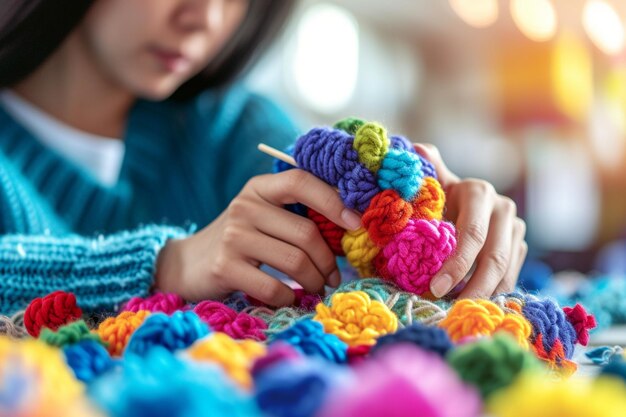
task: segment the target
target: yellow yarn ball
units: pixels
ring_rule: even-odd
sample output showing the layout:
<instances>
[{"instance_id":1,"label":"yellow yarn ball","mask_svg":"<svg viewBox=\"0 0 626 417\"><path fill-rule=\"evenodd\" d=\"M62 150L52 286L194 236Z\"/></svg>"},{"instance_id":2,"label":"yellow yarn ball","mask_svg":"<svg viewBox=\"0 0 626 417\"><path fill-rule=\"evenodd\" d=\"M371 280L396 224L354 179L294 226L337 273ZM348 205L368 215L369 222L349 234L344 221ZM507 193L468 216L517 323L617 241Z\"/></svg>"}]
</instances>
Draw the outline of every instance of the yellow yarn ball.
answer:
<instances>
[{"instance_id":1,"label":"yellow yarn ball","mask_svg":"<svg viewBox=\"0 0 626 417\"><path fill-rule=\"evenodd\" d=\"M344 293L337 293L332 296L330 308L320 302L316 307L316 314L314 319L323 325L325 332L334 334L350 346L367 345L374 345L378 337L396 331L398 326L397 316L384 304L376 300L372 300L368 294L362 291L353 291Z\"/></svg>"},{"instance_id":2,"label":"yellow yarn ball","mask_svg":"<svg viewBox=\"0 0 626 417\"><path fill-rule=\"evenodd\" d=\"M240 340L235 340L226 334L221 332L217 332L204 339L198 341L191 346L187 352L191 358L196 360L213 362L219 365L230 378L242 387L248 389L252 387L252 379L250 372L253 364L256 359L266 354L266 346L250 339Z\"/></svg>"}]
</instances>

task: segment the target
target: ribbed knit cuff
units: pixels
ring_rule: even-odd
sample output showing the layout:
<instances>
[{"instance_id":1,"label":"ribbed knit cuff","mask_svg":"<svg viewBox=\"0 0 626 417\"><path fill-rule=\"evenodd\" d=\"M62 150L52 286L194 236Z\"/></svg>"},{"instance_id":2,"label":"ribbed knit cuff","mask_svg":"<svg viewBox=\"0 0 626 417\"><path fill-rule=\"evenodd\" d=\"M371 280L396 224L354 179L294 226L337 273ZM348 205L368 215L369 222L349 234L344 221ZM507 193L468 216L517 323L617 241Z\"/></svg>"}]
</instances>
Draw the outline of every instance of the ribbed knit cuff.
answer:
<instances>
[{"instance_id":1,"label":"ribbed knit cuff","mask_svg":"<svg viewBox=\"0 0 626 417\"><path fill-rule=\"evenodd\" d=\"M56 290L62 290L74 293L81 308L86 311L113 310L133 296L145 296L153 283L158 254L168 239L187 237L192 232L177 227L150 225L134 230L120 232L106 236L90 238L74 235L59 237L44 235L8 235L0 237L0 308L4 315L23 308L34 298L42 296Z\"/></svg>"}]
</instances>

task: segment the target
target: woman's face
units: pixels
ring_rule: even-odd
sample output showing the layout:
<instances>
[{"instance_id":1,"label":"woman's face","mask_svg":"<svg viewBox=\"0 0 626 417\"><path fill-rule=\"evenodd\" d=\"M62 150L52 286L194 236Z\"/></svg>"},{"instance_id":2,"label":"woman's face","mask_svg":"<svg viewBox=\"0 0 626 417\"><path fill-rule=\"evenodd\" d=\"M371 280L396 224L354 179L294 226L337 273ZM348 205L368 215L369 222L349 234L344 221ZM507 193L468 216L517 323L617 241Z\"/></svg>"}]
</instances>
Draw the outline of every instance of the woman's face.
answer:
<instances>
[{"instance_id":1,"label":"woman's face","mask_svg":"<svg viewBox=\"0 0 626 417\"><path fill-rule=\"evenodd\" d=\"M234 33L243 20L248 6L248 0L97 0L87 14L79 28L79 35L85 42L88 53L107 78L137 96L156 100L168 97L182 84L205 67Z\"/></svg>"}]
</instances>

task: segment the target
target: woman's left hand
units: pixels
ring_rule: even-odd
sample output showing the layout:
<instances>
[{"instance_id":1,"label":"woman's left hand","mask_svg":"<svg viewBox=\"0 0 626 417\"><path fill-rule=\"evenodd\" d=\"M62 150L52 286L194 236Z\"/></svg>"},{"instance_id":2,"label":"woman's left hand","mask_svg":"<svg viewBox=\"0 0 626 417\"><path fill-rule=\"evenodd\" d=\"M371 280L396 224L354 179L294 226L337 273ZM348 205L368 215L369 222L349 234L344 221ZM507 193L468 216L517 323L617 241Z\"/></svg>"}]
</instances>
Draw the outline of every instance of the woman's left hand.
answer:
<instances>
[{"instance_id":1,"label":"woman's left hand","mask_svg":"<svg viewBox=\"0 0 626 417\"><path fill-rule=\"evenodd\" d=\"M524 239L526 230L525 222L517 216L516 204L510 198L498 194L490 183L476 179L461 179L450 171L445 165L436 147L426 144L416 144L415 149L435 166L439 180L446 194L446 210L444 217L455 224L457 231L457 248L431 282L430 287L433 294L438 297L446 295L464 279L475 264L475 269L459 297L464 298L487 298L495 294L513 291L528 248Z\"/></svg>"}]
</instances>

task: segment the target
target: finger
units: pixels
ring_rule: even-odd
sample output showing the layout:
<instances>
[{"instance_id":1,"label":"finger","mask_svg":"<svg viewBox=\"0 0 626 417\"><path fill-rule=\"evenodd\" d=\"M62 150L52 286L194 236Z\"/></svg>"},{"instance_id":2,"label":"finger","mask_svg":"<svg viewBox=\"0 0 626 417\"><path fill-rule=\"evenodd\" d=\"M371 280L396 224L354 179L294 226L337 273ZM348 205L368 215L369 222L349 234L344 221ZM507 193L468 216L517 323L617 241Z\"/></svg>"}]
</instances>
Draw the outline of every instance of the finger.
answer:
<instances>
[{"instance_id":1,"label":"finger","mask_svg":"<svg viewBox=\"0 0 626 417\"><path fill-rule=\"evenodd\" d=\"M279 280L270 276L252 265L245 262L240 262L232 264L231 271L232 277L229 281L233 290L242 291L252 297L264 303L272 306L279 307L293 304L295 300L295 295L293 290Z\"/></svg>"},{"instance_id":2,"label":"finger","mask_svg":"<svg viewBox=\"0 0 626 417\"><path fill-rule=\"evenodd\" d=\"M528 246L524 239L526 228L525 224L521 219L517 218L514 221L515 225L513 235L513 248L512 252L513 256L510 266L502 282L498 286L495 291L494 294L508 293L514 291L520 272L528 251Z\"/></svg>"},{"instance_id":3,"label":"finger","mask_svg":"<svg viewBox=\"0 0 626 417\"><path fill-rule=\"evenodd\" d=\"M311 220L270 204L256 205L254 212L250 211L251 220L254 226L265 235L271 236L303 250L309 257L328 285L335 287L339 285L340 277L336 262L336 258L321 235L319 230L315 223Z\"/></svg>"},{"instance_id":4,"label":"finger","mask_svg":"<svg viewBox=\"0 0 626 417\"><path fill-rule=\"evenodd\" d=\"M305 171L298 169L292 169L281 173L265 175L254 177L250 183L253 190L263 199L274 205L279 206L298 202L310 207L330 220L348 230L357 230L361 225L360 216L354 211L345 207L336 190L315 176Z\"/></svg>"},{"instance_id":5,"label":"finger","mask_svg":"<svg viewBox=\"0 0 626 417\"><path fill-rule=\"evenodd\" d=\"M445 164L438 150L434 145L430 144L414 143L414 147L417 152L433 164L437 173L438 179L444 188L451 183L459 182L459 177L452 173Z\"/></svg>"},{"instance_id":6,"label":"finger","mask_svg":"<svg viewBox=\"0 0 626 417\"><path fill-rule=\"evenodd\" d=\"M266 264L284 273L292 278L300 284L307 292L314 293L321 293L324 288L325 279L316 268L307 254L299 248L269 236L263 234L242 230L239 237L237 239L237 243L240 253L252 260Z\"/></svg>"},{"instance_id":7,"label":"finger","mask_svg":"<svg viewBox=\"0 0 626 417\"><path fill-rule=\"evenodd\" d=\"M456 250L444 264L441 269L433 279L430 285L431 292L437 297L441 297L445 295L461 281L469 271L484 245L489 227L490 219L493 211L495 196L495 191L492 186L483 181L473 180L457 192L464 194L458 197L464 202L460 209L459 215L456 226L458 235L458 241Z\"/></svg>"},{"instance_id":8,"label":"finger","mask_svg":"<svg viewBox=\"0 0 626 417\"><path fill-rule=\"evenodd\" d=\"M513 254L513 240L514 220L516 213L515 204L509 198L498 198L492 216L486 242L477 259L477 266L467 285L459 296L463 298L489 298L494 292L505 276L510 267Z\"/></svg>"}]
</instances>

